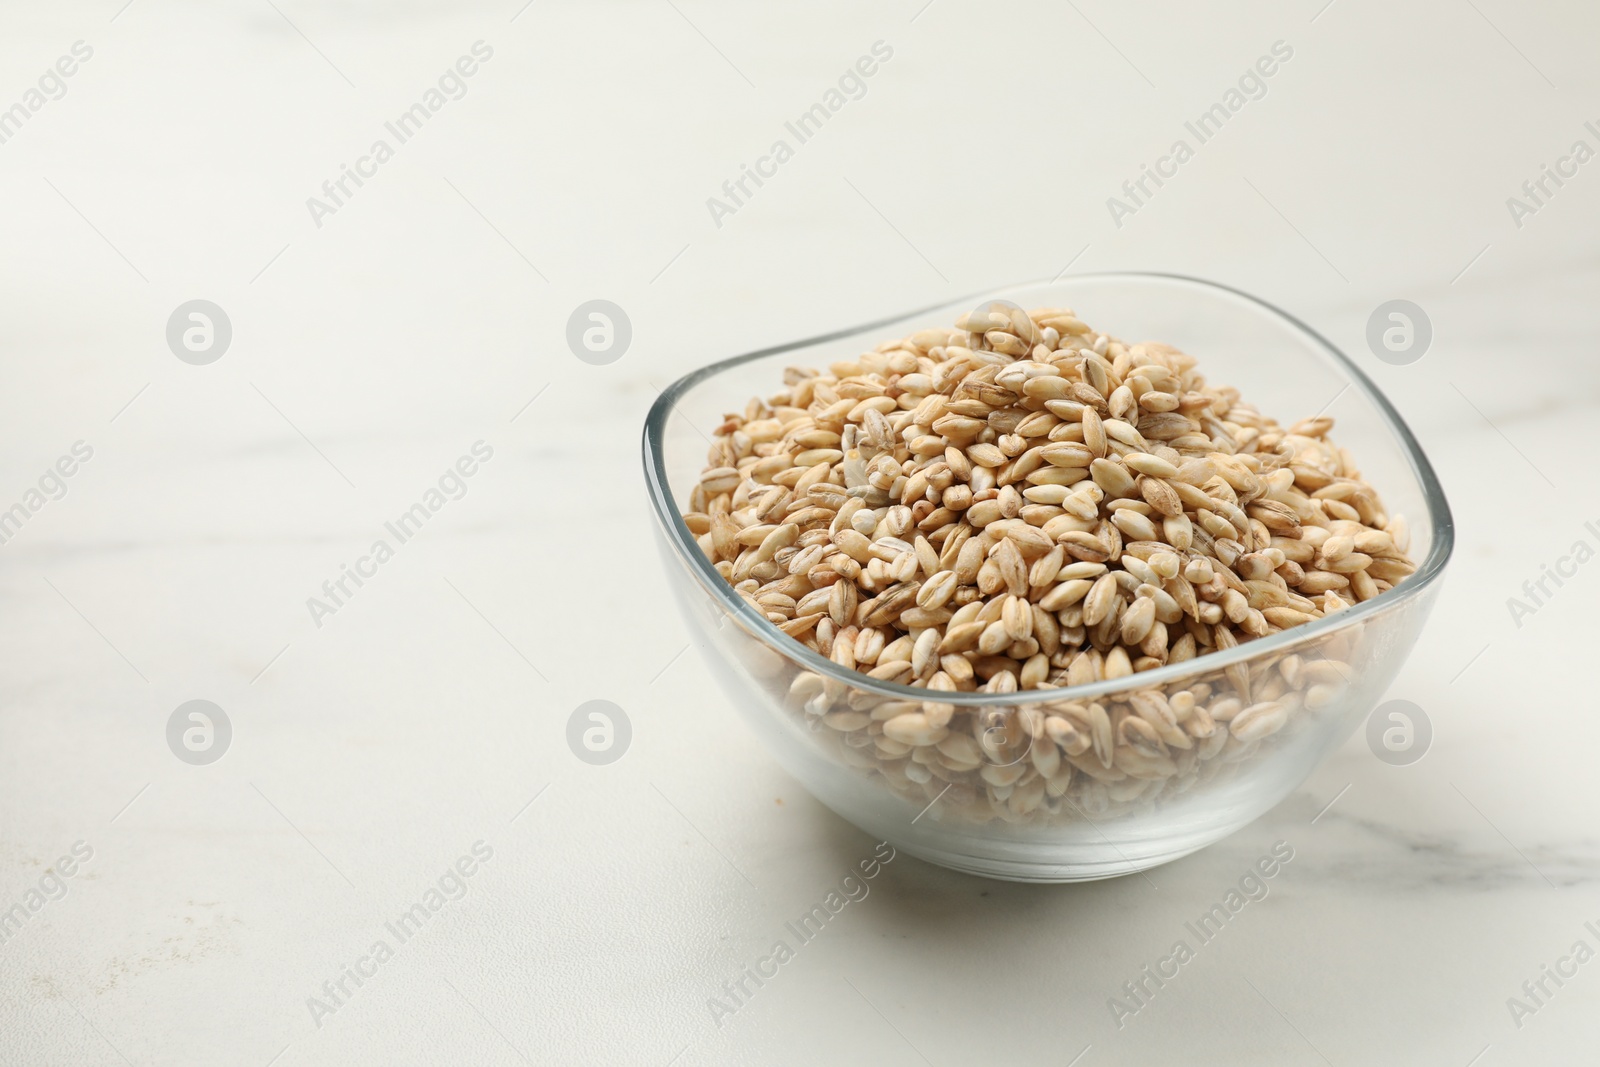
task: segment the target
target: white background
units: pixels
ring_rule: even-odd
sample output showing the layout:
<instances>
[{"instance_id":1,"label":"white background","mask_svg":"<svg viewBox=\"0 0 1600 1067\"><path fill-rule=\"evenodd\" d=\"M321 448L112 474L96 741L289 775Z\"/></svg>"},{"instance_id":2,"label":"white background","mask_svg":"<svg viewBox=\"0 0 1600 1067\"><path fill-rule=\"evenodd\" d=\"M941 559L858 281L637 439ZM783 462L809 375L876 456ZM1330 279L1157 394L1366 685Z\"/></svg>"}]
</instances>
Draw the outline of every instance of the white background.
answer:
<instances>
[{"instance_id":1,"label":"white background","mask_svg":"<svg viewBox=\"0 0 1600 1067\"><path fill-rule=\"evenodd\" d=\"M94 857L0 952L0 1062L21 1064L774 1063L1590 1063L1600 964L1592 961L1518 1029L1505 1002L1598 923L1592 567L1516 627L1505 602L1600 520L1594 473L1600 162L1591 162L1519 228L1505 202L1600 120L1594 9L1574 2L1309 0L1231 4L823 3L783 8L695 0L503 4L149 0L20 4L0 14L0 109L12 105L79 39L94 55L0 150L0 509L81 439L95 455L0 551L0 909L17 902L76 840ZM712 359L1070 268L1187 272L1249 290L1305 319L1352 354L1396 402L1425 444L1455 507L1459 547L1432 622L1390 694L1425 708L1436 738L1420 764L1389 768L1356 736L1287 802L1229 840L1142 878L1071 887L1017 886L950 874L903 855L738 1013L716 1025L706 1003L874 847L777 769L687 647L651 542L638 458L638 429L658 387ZM1120 1031L1105 1003L1280 839L1296 857L1227 931ZM495 454L454 501L320 629L305 603L480 438ZM479 839L495 850L469 887L319 1028L306 1003ZM1105 203L1281 39L1294 57L1152 200L1117 227ZM335 214L315 224L305 204L480 39L494 58ZM719 228L705 205L879 40L894 53L854 99ZM586 767L565 746L566 717L588 699L614 700L633 720L633 747L612 767ZM1365 348L1367 315L1393 297L1420 303L1436 333L1420 363L1390 368ZM167 716L194 697L226 708L235 736L221 762L191 768L166 747ZM580 363L564 342L568 314L594 297L627 309L633 345L609 367ZM195 297L224 307L235 335L223 359L191 367L166 348L167 316Z\"/></svg>"}]
</instances>

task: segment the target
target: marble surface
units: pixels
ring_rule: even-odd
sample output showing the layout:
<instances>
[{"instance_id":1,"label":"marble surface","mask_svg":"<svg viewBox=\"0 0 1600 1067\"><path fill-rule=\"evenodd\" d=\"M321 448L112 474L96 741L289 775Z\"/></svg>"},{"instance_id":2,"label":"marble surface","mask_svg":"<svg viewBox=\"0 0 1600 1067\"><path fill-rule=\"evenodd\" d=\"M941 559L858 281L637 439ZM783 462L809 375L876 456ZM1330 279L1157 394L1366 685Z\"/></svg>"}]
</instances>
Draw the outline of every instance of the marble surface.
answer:
<instances>
[{"instance_id":1,"label":"marble surface","mask_svg":"<svg viewBox=\"0 0 1600 1067\"><path fill-rule=\"evenodd\" d=\"M20 502L78 441L93 453L0 549L0 907L40 905L0 946L0 1062L21 1064L884 1063L1576 1064L1593 1062L1600 962L1585 962L1530 1015L1506 1006L1600 924L1592 610L1600 567L1585 565L1533 615L1513 621L1506 603L1600 519L1588 442L1597 424L1600 162L1588 162L1519 220L1506 203L1600 121L1594 10L1576 3L1112 5L833 2L786 9L695 0L528 4L102 1L0 7L0 110L20 101L78 40L93 51L0 146L4 205L0 510ZM1143 877L1061 888L988 883L902 857L731 1016L707 1005L874 845L808 797L744 729L682 634L649 538L637 453L639 425L660 386L715 357L1060 270L1152 269L1211 277L1279 303L1349 350L1402 409L1442 474L1460 531L1436 614L1390 694L1425 708L1436 736L1420 763L1387 767L1356 736L1285 803L1230 839ZM1231 926L1120 1027L1107 1004L1278 841L1295 857ZM1293 56L1135 212L1115 221L1106 204L1280 40ZM453 499L329 616L312 618L311 599L481 440L492 452ZM881 41L893 55L730 216L705 205ZM1436 336L1420 362L1388 367L1365 348L1367 315L1394 297L1422 305ZM626 309L634 338L620 361L593 367L569 352L564 327L575 306L600 297ZM593 768L566 747L568 715L594 698L625 708L634 737L620 762ZM167 348L167 318L192 298L224 308L234 337L216 362L190 366ZM195 698L224 708L233 734L223 759L192 767L168 749L168 718ZM480 40L492 52L412 138L385 132ZM395 150L329 214L306 205L382 137ZM307 1006L382 939L393 949L331 1012ZM440 882L453 898L402 942L386 928Z\"/></svg>"}]
</instances>

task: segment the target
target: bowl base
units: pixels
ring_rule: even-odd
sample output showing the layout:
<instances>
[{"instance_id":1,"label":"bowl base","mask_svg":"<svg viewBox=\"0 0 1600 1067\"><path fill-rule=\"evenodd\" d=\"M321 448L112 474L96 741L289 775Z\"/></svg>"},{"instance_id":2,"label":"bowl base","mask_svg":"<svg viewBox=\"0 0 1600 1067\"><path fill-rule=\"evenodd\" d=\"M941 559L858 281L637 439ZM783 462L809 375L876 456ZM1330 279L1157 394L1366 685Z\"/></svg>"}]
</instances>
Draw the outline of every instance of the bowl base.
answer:
<instances>
[{"instance_id":1,"label":"bowl base","mask_svg":"<svg viewBox=\"0 0 1600 1067\"><path fill-rule=\"evenodd\" d=\"M893 848L932 864L962 873L991 879L1023 883L1060 884L1096 881L1140 873L1187 856L1226 836L1226 831L1197 842L1191 839L1171 851L1135 857L1113 856L1103 861L1060 863L1005 859L950 852L888 837Z\"/></svg>"}]
</instances>

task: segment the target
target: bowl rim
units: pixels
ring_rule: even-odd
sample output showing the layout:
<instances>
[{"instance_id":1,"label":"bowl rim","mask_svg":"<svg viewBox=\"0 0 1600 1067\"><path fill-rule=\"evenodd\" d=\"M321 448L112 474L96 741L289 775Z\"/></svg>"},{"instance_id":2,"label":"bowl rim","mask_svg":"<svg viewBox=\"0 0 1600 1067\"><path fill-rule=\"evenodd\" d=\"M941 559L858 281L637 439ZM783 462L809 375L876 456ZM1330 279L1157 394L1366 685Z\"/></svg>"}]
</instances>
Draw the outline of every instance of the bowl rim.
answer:
<instances>
[{"instance_id":1,"label":"bowl rim","mask_svg":"<svg viewBox=\"0 0 1600 1067\"><path fill-rule=\"evenodd\" d=\"M727 358L687 373L662 390L646 416L642 437L643 463L649 497L658 524L677 555L721 608L776 652L821 675L884 697L925 701L932 699L929 689L874 679L861 672L847 669L786 634L748 604L712 566L683 520L670 488L663 457L665 427L687 390L732 368L772 356L838 340L970 302L1004 299L1017 290L1076 281L1144 281L1156 279L1214 290L1242 300L1287 323L1330 356L1374 406L1402 446L1406 460L1421 489L1431 522L1431 550L1414 574L1389 591L1325 617L1223 650L1120 678L1082 685L1004 693L938 692L937 701L963 707L1009 707L1046 701L1095 699L1109 694L1153 688L1307 643L1397 607L1429 590L1441 575L1454 549L1454 522L1443 488L1422 448L1404 420L1367 374L1341 349L1300 319L1263 299L1233 287L1178 273L1146 271L1110 271L1075 274L1018 283L941 301L930 306Z\"/></svg>"}]
</instances>

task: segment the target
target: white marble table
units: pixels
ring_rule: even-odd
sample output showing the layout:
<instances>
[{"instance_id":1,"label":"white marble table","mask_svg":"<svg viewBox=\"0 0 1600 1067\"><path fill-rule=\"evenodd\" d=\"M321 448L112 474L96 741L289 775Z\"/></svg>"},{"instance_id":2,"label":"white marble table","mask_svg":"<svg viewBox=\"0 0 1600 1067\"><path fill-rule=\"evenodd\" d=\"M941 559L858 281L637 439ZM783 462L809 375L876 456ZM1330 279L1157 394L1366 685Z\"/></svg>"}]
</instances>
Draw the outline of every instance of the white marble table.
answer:
<instances>
[{"instance_id":1,"label":"white marble table","mask_svg":"<svg viewBox=\"0 0 1600 1067\"><path fill-rule=\"evenodd\" d=\"M1506 1005L1581 940L1600 950L1593 668L1597 567L1585 566L1519 627L1505 604L1600 519L1590 448L1597 421L1600 163L1587 162L1518 220L1506 204L1600 120L1592 12L1567 3L1379 6L1357 0L1211 8L834 2L783 11L702 0L407 5L103 0L0 8L0 129L1 248L0 507L27 511L0 550L0 909L24 908L0 945L0 1062L17 1064L896 1063L1580 1064L1593 1061L1600 962L1587 962L1518 1020ZM1279 302L1352 351L1413 422L1451 493L1459 548L1433 620L1391 693L1426 708L1437 734L1421 763L1386 767L1357 736L1279 808L1229 840L1142 878L1071 887L1017 886L951 874L903 856L731 1016L707 1005L874 845L806 796L744 729L683 637L648 538L636 437L657 387L722 355L1068 267L1197 273ZM1119 1028L1107 1004L1279 840L1295 857L1239 917ZM1293 55L1131 215L1106 207L1280 40ZM481 440L466 487L325 613L306 607ZM1423 305L1436 335L1421 362L1387 367L1365 350L1367 314L1393 297ZM600 297L626 309L634 338L620 361L592 367L569 352L563 327L576 305ZM625 708L634 738L619 763L588 767L564 743L568 715L593 698ZM212 300L232 323L229 349L205 366L176 359L163 334L175 307ZM233 733L223 759L190 766L168 748L168 718L196 698L224 708ZM891 53L803 144L787 129L880 42ZM93 453L30 511L28 491L80 440ZM706 207L747 163L771 174L728 214ZM386 127L441 86L437 108L402 140ZM321 187L349 165L367 173L333 202Z\"/></svg>"}]
</instances>

